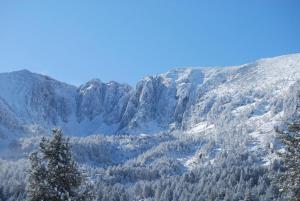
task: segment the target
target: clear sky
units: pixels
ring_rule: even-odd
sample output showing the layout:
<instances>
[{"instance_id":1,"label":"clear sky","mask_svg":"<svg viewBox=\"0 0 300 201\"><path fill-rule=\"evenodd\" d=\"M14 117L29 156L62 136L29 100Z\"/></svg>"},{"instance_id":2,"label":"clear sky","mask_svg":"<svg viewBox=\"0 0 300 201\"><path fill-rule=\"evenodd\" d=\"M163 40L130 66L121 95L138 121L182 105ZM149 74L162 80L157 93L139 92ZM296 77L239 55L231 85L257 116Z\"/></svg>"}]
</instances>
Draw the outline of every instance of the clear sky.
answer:
<instances>
[{"instance_id":1,"label":"clear sky","mask_svg":"<svg viewBox=\"0 0 300 201\"><path fill-rule=\"evenodd\" d=\"M104 81L114 80L124 83L134 84L144 76L161 73L175 67L196 66L222 66L243 64L260 58L300 52L300 0L170 0L118 0L97 1L87 0L52 0L34 1L0 0L0 72L12 71L25 68L35 72L47 74L57 79L73 84L78 85L94 78L98 78Z\"/></svg>"}]
</instances>

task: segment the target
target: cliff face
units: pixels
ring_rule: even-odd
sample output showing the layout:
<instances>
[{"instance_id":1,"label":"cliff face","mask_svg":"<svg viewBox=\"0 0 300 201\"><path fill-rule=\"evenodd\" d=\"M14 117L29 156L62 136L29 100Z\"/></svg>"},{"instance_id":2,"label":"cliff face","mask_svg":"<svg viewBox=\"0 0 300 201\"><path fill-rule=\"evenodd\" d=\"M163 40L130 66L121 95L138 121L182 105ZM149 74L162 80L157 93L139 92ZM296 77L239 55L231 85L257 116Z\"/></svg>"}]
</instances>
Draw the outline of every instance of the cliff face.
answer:
<instances>
[{"instance_id":1,"label":"cliff face","mask_svg":"<svg viewBox=\"0 0 300 201\"><path fill-rule=\"evenodd\" d=\"M254 125L259 126L265 121L279 118L284 109L292 114L294 104L283 104L287 101L294 102L298 100L295 91L299 85L300 73L300 54L296 54L267 59L263 59L253 63L235 67L215 68L189 68L175 69L161 75L145 77L133 88L128 85L114 82L103 83L99 80L92 80L78 88L55 80L46 76L35 74L25 70L21 71L0 74L0 138L10 135L35 134L56 126L64 128L66 133L71 135L108 134L129 134L150 133L178 129L194 129L204 122L208 125L228 125L235 124L239 126L241 122L251 130Z\"/></svg>"}]
</instances>

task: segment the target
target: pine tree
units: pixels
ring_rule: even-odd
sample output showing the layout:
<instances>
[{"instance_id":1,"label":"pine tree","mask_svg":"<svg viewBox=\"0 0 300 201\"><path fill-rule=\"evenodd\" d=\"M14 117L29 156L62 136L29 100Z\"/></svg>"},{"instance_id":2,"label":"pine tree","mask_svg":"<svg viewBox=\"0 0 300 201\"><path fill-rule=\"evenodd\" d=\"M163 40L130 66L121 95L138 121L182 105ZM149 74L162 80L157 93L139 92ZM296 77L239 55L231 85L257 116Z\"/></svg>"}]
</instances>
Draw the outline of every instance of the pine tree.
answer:
<instances>
[{"instance_id":1,"label":"pine tree","mask_svg":"<svg viewBox=\"0 0 300 201\"><path fill-rule=\"evenodd\" d=\"M35 152L31 154L29 158L31 163L31 169L29 177L29 184L27 187L27 200L34 201L46 200L48 199L47 194L48 196L47 190L49 187L46 177L46 168L45 166L40 159L37 152Z\"/></svg>"},{"instance_id":2,"label":"pine tree","mask_svg":"<svg viewBox=\"0 0 300 201\"><path fill-rule=\"evenodd\" d=\"M39 146L40 150L30 155L31 169L29 179L29 184L27 190L27 201L47 201L49 200L54 201L78 201L91 200L90 192L86 191L82 192L84 180L72 156L68 139L64 139L61 129L54 129L52 139L47 139L43 138Z\"/></svg>"},{"instance_id":3,"label":"pine tree","mask_svg":"<svg viewBox=\"0 0 300 201\"><path fill-rule=\"evenodd\" d=\"M283 160L284 164L283 169L284 167L284 172L280 175L277 181L277 186L279 187L279 191L283 193L284 197L291 201L300 201L300 122L295 122L289 126L288 132L279 132L281 141L285 146L285 152L280 154Z\"/></svg>"},{"instance_id":4,"label":"pine tree","mask_svg":"<svg viewBox=\"0 0 300 201\"><path fill-rule=\"evenodd\" d=\"M3 191L1 187L0 189L0 201L3 201L4 200L4 196L2 191Z\"/></svg>"}]
</instances>

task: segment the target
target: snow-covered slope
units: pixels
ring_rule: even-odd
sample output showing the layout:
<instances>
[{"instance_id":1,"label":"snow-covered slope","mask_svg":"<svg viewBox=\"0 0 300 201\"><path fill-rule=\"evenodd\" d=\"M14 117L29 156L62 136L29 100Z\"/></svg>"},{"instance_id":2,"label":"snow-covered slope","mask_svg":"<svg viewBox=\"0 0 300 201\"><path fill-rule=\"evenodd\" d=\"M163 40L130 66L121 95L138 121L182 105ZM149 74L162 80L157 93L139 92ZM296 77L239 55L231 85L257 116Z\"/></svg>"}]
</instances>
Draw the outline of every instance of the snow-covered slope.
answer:
<instances>
[{"instance_id":1,"label":"snow-covered slope","mask_svg":"<svg viewBox=\"0 0 300 201\"><path fill-rule=\"evenodd\" d=\"M158 75L145 77L134 88L128 85L114 82L104 83L96 78L78 87L72 86L42 75L35 74L26 70L0 74L0 177L4 182L0 183L0 190L12 185L5 194L13 200L17 200L14 196L19 196L15 191L25 192L19 181L24 182L24 174L27 164L24 159L37 147L42 135L46 135L52 127L60 127L70 136L75 158L93 182L105 184L100 189L104 186L116 185L116 192L120 185L136 198L139 194L134 187L143 184L152 185L154 193L158 181L163 183L168 178L173 179L178 176L185 181L188 172L200 169L197 174L206 181L216 179L215 184L224 185L225 171L232 185L232 173L254 168L253 174L265 167L269 169L276 168L276 151L277 147L275 127L284 125L284 122L292 121L300 115L300 53L259 60L253 63L233 67L217 68L180 68ZM222 179L214 175L213 167L222 172ZM267 175L261 175L259 179L261 183ZM238 183L244 180L240 177L236 177ZM269 185L258 183L265 189ZM11 168L18 167L18 171ZM176 179L172 185L178 183Z\"/></svg>"},{"instance_id":2,"label":"snow-covered slope","mask_svg":"<svg viewBox=\"0 0 300 201\"><path fill-rule=\"evenodd\" d=\"M211 124L235 121L243 119L250 124L258 126L263 123L262 119L271 120L282 111L283 98L288 92L289 87L300 78L300 53L273 58L259 60L253 63L235 67L219 68L189 68L175 69L160 75L146 77L139 82L135 89L127 85L114 82L104 83L97 79L92 80L78 88L55 80L45 76L32 73L26 70L0 74L0 98L1 116L0 120L1 136L8 131L13 134L19 133L20 129L27 132L40 132L55 126L63 127L68 134L77 135L127 133L131 134L150 133L178 129L191 129L204 122Z\"/></svg>"}]
</instances>

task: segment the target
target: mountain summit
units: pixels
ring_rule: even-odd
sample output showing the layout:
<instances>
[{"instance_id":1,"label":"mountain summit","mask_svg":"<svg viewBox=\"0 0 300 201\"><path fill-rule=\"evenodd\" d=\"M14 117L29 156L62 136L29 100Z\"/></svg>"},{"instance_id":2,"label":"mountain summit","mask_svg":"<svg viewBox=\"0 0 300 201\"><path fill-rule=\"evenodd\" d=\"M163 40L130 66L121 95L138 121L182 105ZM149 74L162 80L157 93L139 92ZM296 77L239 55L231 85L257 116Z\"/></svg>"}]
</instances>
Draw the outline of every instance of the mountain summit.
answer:
<instances>
[{"instance_id":1,"label":"mountain summit","mask_svg":"<svg viewBox=\"0 0 300 201\"><path fill-rule=\"evenodd\" d=\"M271 118L282 111L282 100L290 87L300 78L300 54L294 54L259 60L253 63L234 67L216 68L185 68L175 69L163 74L145 77L133 88L128 85L115 82L103 83L97 79L89 81L78 88L55 80L46 76L36 74L26 70L0 74L0 136L20 134L24 133L29 134L48 130L53 127L62 127L69 135L110 134L129 134L152 133L177 129L191 129L202 123L213 124L221 117L225 117L230 121L240 117L240 115L258 118L273 111Z\"/></svg>"},{"instance_id":2,"label":"mountain summit","mask_svg":"<svg viewBox=\"0 0 300 201\"><path fill-rule=\"evenodd\" d=\"M0 182L0 191L10 200L24 200L24 186L28 155L37 148L42 136L46 135L54 127L60 127L69 135L75 159L86 172L90 180L97 186L95 190L100 200L114 199L117 195L128 196L128 200L154 200L158 196L162 200L171 200L171 193L175 200L190 200L189 195L202 195L201 199L197 197L191 200L205 200L210 196L217 196L225 200L242 200L243 196L257 200L274 200L273 188L268 179L271 173L277 172L280 166L276 152L282 148L276 137L275 127L285 128L287 122L291 122L300 116L300 53L266 59L262 59L252 63L234 67L216 68L184 68L174 69L159 75L145 77L133 88L128 85L115 82L104 83L96 78L78 87L72 86L45 76L32 73L26 70L0 74ZM181 193L186 199L178 198L177 191L169 189L191 190L192 193Z\"/></svg>"}]
</instances>

